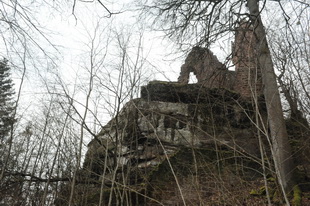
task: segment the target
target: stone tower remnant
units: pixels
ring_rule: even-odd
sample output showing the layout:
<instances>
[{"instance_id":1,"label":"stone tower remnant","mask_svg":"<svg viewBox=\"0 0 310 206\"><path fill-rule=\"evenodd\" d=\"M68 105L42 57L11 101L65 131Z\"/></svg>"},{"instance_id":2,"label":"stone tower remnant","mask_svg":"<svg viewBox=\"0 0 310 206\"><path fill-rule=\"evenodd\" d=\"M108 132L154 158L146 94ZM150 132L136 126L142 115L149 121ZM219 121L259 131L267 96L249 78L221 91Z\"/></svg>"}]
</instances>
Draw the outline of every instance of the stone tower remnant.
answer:
<instances>
[{"instance_id":1,"label":"stone tower remnant","mask_svg":"<svg viewBox=\"0 0 310 206\"><path fill-rule=\"evenodd\" d=\"M236 77L236 81L234 85L234 90L241 94L244 97L249 98L253 95L259 95L263 94L262 87L262 82L261 71L258 65L257 59L258 55L256 48L257 39L252 28L254 27L247 22L241 22L239 27L237 29L235 35L235 41L232 46L233 58L233 62L235 66Z\"/></svg>"},{"instance_id":2,"label":"stone tower remnant","mask_svg":"<svg viewBox=\"0 0 310 206\"><path fill-rule=\"evenodd\" d=\"M235 41L232 46L232 60L235 66L235 71L229 71L225 65L219 61L210 49L197 46L193 48L187 57L184 64L181 67L181 72L177 82L184 84L188 84L189 79L189 75L192 71L196 76L199 84L209 88L223 88L233 90L238 93L244 98L251 98L253 95L258 96L262 94L262 85L261 72L258 66L257 60L256 43L256 38L254 34L252 26L247 22L241 22L235 33Z\"/></svg>"}]
</instances>

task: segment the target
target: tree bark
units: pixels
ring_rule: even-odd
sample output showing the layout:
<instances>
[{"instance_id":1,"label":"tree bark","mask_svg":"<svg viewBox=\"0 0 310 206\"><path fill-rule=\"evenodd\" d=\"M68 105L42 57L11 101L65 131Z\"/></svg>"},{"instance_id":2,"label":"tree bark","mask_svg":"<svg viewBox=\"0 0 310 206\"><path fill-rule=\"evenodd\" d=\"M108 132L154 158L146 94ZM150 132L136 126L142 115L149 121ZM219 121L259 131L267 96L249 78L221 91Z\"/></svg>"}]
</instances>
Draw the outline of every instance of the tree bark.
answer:
<instances>
[{"instance_id":1,"label":"tree bark","mask_svg":"<svg viewBox=\"0 0 310 206\"><path fill-rule=\"evenodd\" d=\"M289 143L288 136L284 119L283 114L281 102L275 75L270 51L268 47L265 30L261 20L258 2L258 0L247 0L247 6L250 12L251 18L254 24L254 31L256 36L258 40L257 50L258 56L258 60L260 67L262 71L262 76L264 87L264 94L267 107L268 119L272 144L273 158L275 163L275 167L279 183L284 191L283 192L287 193L291 191L294 185L293 176L294 166L292 157L291 148Z\"/></svg>"}]
</instances>

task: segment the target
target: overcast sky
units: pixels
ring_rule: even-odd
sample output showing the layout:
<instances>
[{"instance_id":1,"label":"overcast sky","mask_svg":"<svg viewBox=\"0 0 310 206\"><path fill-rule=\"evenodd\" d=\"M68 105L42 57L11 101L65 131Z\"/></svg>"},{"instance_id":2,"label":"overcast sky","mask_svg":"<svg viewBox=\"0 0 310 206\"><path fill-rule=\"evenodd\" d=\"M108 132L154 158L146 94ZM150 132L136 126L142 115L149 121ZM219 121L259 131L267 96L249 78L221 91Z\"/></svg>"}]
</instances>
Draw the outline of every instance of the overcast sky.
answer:
<instances>
[{"instance_id":1,"label":"overcast sky","mask_svg":"<svg viewBox=\"0 0 310 206\"><path fill-rule=\"evenodd\" d=\"M58 84L59 78L69 89L76 90L76 84L84 85L87 79L87 74L90 63L91 39L97 47L98 56L97 61L104 57L105 47L109 53L101 67L105 69L117 65L119 61L116 57L119 52L119 47L116 35L122 34L124 41L129 41L128 48L133 60L139 44L139 36L142 32L142 43L140 52L147 62L143 67L143 75L149 75L149 80L159 80L176 81L182 64L185 58L183 53L177 53L176 46L167 39L163 39L164 33L152 30L150 23L139 17L139 11L134 11L130 5L131 0L112 2L114 1L105 2L105 6L112 12L121 12L108 18L105 8L96 1L77 1L73 15L72 10L72 1L39 1L25 0L19 3L18 9L21 13L14 13L14 1L7 0L8 4L2 3L2 11L6 11L12 17L17 17L18 22L27 34L25 44L12 34L8 24L2 23L1 31L2 37L0 54L9 58L18 66L14 73L14 79L18 88L22 74L22 63L23 49L27 47L26 64L27 68L26 75L21 95L24 109L39 104L47 93L47 86L61 89ZM219 60L223 62L230 52L230 48L233 38L225 37L212 46L212 50L217 56ZM264 16L265 25L268 30L269 24L278 25L285 23L278 20L279 14L279 6L273 8L269 6L265 8L272 8ZM291 22L297 21L294 16L294 8L289 1L282 1L283 5L287 10L287 14L292 16ZM29 18L33 25L23 19ZM106 122L109 118L102 118ZM112 94L107 92L107 97Z\"/></svg>"}]
</instances>

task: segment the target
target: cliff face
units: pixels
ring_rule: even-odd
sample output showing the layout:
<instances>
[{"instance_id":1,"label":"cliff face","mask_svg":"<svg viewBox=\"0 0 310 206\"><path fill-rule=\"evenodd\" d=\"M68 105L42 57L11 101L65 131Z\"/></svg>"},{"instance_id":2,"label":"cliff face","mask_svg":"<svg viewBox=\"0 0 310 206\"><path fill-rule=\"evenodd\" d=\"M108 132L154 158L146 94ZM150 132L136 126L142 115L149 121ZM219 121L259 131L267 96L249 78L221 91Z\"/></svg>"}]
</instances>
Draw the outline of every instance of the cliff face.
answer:
<instances>
[{"instance_id":1,"label":"cliff face","mask_svg":"<svg viewBox=\"0 0 310 206\"><path fill-rule=\"evenodd\" d=\"M179 147L200 148L215 144L228 146L232 148L237 147L244 151L254 155L258 154L257 148L252 147L257 144L255 136L256 131L251 122L255 117L252 105L248 102L242 102L238 101L239 95L223 89L211 89L201 88L198 84L188 85L183 85L176 83L154 82L142 88L141 98L133 100L127 103L120 113L107 124L93 141L89 145L89 150L93 151L101 145L102 149L107 148L111 154L117 154L115 160L120 167L134 162L139 167L158 164L168 156L172 155L177 151Z\"/></svg>"},{"instance_id":2,"label":"cliff face","mask_svg":"<svg viewBox=\"0 0 310 206\"><path fill-rule=\"evenodd\" d=\"M263 133L263 124L256 124L256 118L266 119L265 105L263 99L259 100L259 114L254 111L252 103L244 100L239 94L224 89L206 88L199 84L186 85L178 83L158 82L154 81L141 88L141 98L128 102L115 118L113 118L89 144L83 168L78 173L74 197L74 205L200 205L266 205L266 200L263 196L259 198L253 195L265 194L259 189L264 186L263 173L268 177L268 183L273 201L277 201L276 184L274 180L273 164L268 145L268 139ZM299 181L307 183L310 177L309 154L309 128L306 122L288 120L287 125L294 151L294 155L300 174ZM69 184L65 184L54 205L67 205L71 188ZM263 152L263 159L266 169L262 169L261 148ZM308 184L302 184L306 190Z\"/></svg>"},{"instance_id":3,"label":"cliff face","mask_svg":"<svg viewBox=\"0 0 310 206\"><path fill-rule=\"evenodd\" d=\"M127 103L118 115L105 125L96 138L89 143L84 165L77 182L92 184L82 187L77 192L75 199L77 205L93 204L97 205L100 200L104 206L110 201L115 205L173 205L186 203L190 205L207 204L211 197L224 198L216 192L224 192L219 188L214 188L221 185L221 181L228 177L225 181L231 185L240 186L242 176L255 180L259 173L252 172L258 168L255 162L248 159L258 160L260 156L258 145L257 129L252 123L255 119L255 114L251 103L240 99L240 95L224 89L208 89L198 84L186 85L177 83L159 82L153 82L142 88L140 99L135 99ZM59 198L59 204L65 204L66 198ZM128 199L126 204L120 203L126 195ZM262 102L261 110L264 117L264 107ZM83 193L83 199L77 194ZM234 177L240 173L241 177ZM231 173L227 176L223 173Z\"/></svg>"}]
</instances>

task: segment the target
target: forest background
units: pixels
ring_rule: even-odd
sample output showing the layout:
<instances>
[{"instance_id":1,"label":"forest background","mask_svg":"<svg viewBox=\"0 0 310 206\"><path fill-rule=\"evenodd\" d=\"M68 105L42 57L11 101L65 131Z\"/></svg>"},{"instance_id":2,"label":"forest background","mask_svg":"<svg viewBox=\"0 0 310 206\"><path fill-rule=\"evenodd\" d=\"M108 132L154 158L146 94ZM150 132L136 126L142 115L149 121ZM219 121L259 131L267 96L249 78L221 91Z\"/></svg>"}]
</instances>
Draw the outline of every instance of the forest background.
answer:
<instances>
[{"instance_id":1,"label":"forest background","mask_svg":"<svg viewBox=\"0 0 310 206\"><path fill-rule=\"evenodd\" d=\"M222 10L215 11L214 16L222 19L211 19L208 23L210 29L204 29L207 19L201 18L186 20L175 10L176 17L171 25L153 1L102 1L98 0L88 1L73 0L69 1L25 1L1 0L1 7L1 40L0 55L9 68L13 82L11 86L16 91L11 93L10 105L14 109L11 114L13 121L4 127L10 127L9 132L1 136L1 194L1 203L8 205L23 203L31 205L47 205L52 204L59 190L59 184L75 174L82 164L88 142L99 132L102 126L119 112L123 105L131 99L139 96L139 87L152 80L176 81L182 63L187 53L194 45L210 46L219 59L233 70L230 58L231 52L231 43L234 37L233 28L223 30L222 21L230 25L230 13L241 15L246 12L246 6L238 1L209 1L210 4L223 4ZM261 14L267 35L276 73L285 117L289 116L292 110L297 109L308 119L310 114L309 71L310 4L306 1L265 1L261 2ZM171 32L171 28L178 28L179 22L186 22L188 31L175 29L176 33ZM180 1L167 1L176 4Z\"/></svg>"}]
</instances>

